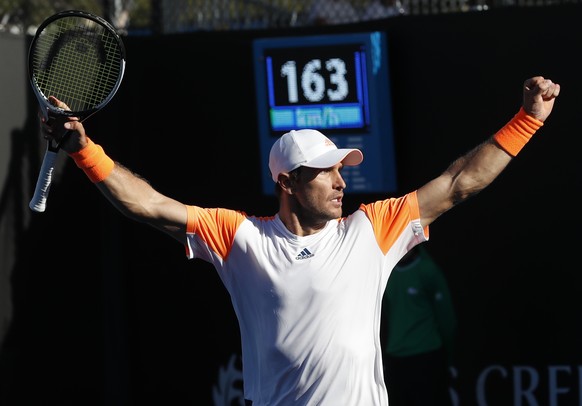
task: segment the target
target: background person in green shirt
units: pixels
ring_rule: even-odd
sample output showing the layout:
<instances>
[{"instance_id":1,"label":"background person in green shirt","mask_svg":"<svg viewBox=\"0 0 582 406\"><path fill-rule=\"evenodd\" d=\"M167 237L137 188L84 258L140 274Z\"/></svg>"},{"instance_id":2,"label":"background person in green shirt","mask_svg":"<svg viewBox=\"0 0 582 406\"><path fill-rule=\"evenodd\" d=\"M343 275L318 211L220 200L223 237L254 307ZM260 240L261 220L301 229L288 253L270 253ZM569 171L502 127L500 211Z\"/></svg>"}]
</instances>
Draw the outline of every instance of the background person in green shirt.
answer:
<instances>
[{"instance_id":1,"label":"background person in green shirt","mask_svg":"<svg viewBox=\"0 0 582 406\"><path fill-rule=\"evenodd\" d=\"M456 329L456 316L447 282L441 270L422 245L418 245L403 258L394 269L389 279L383 302L385 377L387 385L390 406L452 406L449 388L453 341Z\"/></svg>"}]
</instances>

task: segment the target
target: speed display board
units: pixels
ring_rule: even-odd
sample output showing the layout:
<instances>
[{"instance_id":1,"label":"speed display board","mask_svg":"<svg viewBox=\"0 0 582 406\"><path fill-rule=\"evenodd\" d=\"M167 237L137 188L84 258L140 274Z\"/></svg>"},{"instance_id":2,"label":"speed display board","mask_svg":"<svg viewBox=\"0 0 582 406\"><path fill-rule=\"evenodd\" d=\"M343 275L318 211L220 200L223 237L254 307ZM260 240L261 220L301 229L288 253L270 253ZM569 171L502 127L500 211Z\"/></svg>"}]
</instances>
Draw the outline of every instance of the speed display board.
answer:
<instances>
[{"instance_id":1,"label":"speed display board","mask_svg":"<svg viewBox=\"0 0 582 406\"><path fill-rule=\"evenodd\" d=\"M310 128L319 130L335 142L338 147L359 148L364 154L364 162L357 167L346 167L342 173L348 186L347 193L391 192L396 190L396 179L386 37L384 33L372 32L296 37L266 38L254 40L253 46L260 144L263 163L262 176L263 192L270 195L275 191L268 167L268 157L271 146L277 137L292 129Z\"/></svg>"}]
</instances>

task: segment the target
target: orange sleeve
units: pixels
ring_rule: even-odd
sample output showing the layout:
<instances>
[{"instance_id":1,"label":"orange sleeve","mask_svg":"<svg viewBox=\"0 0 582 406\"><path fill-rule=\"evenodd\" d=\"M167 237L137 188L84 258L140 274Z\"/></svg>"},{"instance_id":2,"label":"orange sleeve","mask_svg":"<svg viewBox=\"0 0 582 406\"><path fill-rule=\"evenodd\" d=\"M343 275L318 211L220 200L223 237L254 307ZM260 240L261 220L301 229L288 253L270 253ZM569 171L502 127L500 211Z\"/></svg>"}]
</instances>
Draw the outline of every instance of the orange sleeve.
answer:
<instances>
[{"instance_id":1,"label":"orange sleeve","mask_svg":"<svg viewBox=\"0 0 582 406\"><path fill-rule=\"evenodd\" d=\"M399 198L393 198L375 202L370 204L361 205L360 209L364 211L371 222L377 240L380 248L385 255L406 228L410 227L413 220L419 220L420 216L416 191ZM428 226L423 230L428 236Z\"/></svg>"},{"instance_id":2,"label":"orange sleeve","mask_svg":"<svg viewBox=\"0 0 582 406\"><path fill-rule=\"evenodd\" d=\"M187 225L186 229L188 234L195 234L213 251L226 260L232 246L237 229L247 216L244 213L232 210L217 208L206 209L195 206L187 206Z\"/></svg>"}]
</instances>

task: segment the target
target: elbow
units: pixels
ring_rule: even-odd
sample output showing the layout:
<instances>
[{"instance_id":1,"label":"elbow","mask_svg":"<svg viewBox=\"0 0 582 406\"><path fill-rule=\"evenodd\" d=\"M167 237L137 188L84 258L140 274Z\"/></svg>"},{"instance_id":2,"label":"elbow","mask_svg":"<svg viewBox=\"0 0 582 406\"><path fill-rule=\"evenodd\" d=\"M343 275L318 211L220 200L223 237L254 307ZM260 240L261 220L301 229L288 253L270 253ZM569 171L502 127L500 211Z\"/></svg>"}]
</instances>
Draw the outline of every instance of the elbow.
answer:
<instances>
[{"instance_id":1,"label":"elbow","mask_svg":"<svg viewBox=\"0 0 582 406\"><path fill-rule=\"evenodd\" d=\"M112 201L113 204L120 213L131 220L138 222L147 223L150 216L148 210L144 206L137 203L122 202Z\"/></svg>"},{"instance_id":2,"label":"elbow","mask_svg":"<svg viewBox=\"0 0 582 406\"><path fill-rule=\"evenodd\" d=\"M479 181L478 179L460 176L455 179L452 184L452 191L451 195L452 205L454 206L476 195L484 188L483 185L484 183Z\"/></svg>"},{"instance_id":3,"label":"elbow","mask_svg":"<svg viewBox=\"0 0 582 406\"><path fill-rule=\"evenodd\" d=\"M455 206L465 201L471 197L478 193L479 192L469 193L465 192L461 192L459 193L454 193L452 197L452 206Z\"/></svg>"},{"instance_id":4,"label":"elbow","mask_svg":"<svg viewBox=\"0 0 582 406\"><path fill-rule=\"evenodd\" d=\"M452 205L455 206L460 203L465 201L474 196L478 194L483 188L478 186L477 184L467 185L460 185L459 183L458 187L454 188L452 195Z\"/></svg>"}]
</instances>

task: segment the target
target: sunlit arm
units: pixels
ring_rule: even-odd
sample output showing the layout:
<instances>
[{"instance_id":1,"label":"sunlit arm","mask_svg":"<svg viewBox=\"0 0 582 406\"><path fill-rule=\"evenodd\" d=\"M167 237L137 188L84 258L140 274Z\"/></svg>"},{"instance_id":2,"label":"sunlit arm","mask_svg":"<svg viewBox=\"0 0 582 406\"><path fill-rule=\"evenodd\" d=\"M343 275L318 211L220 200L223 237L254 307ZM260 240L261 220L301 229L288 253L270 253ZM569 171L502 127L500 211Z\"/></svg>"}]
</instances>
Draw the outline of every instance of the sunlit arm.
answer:
<instances>
[{"instance_id":1,"label":"sunlit arm","mask_svg":"<svg viewBox=\"0 0 582 406\"><path fill-rule=\"evenodd\" d=\"M441 175L427 183L418 190L418 197L421 219L423 227L428 225L441 215L456 205L478 193L490 184L507 166L513 157L497 145L492 137L463 156L454 161Z\"/></svg>"},{"instance_id":2,"label":"sunlit arm","mask_svg":"<svg viewBox=\"0 0 582 406\"><path fill-rule=\"evenodd\" d=\"M107 178L100 182L96 183L97 187L106 198L123 214L129 218L152 226L168 234L179 241L184 243L187 212L185 205L158 192L145 180L118 163L117 163Z\"/></svg>"}]
</instances>

